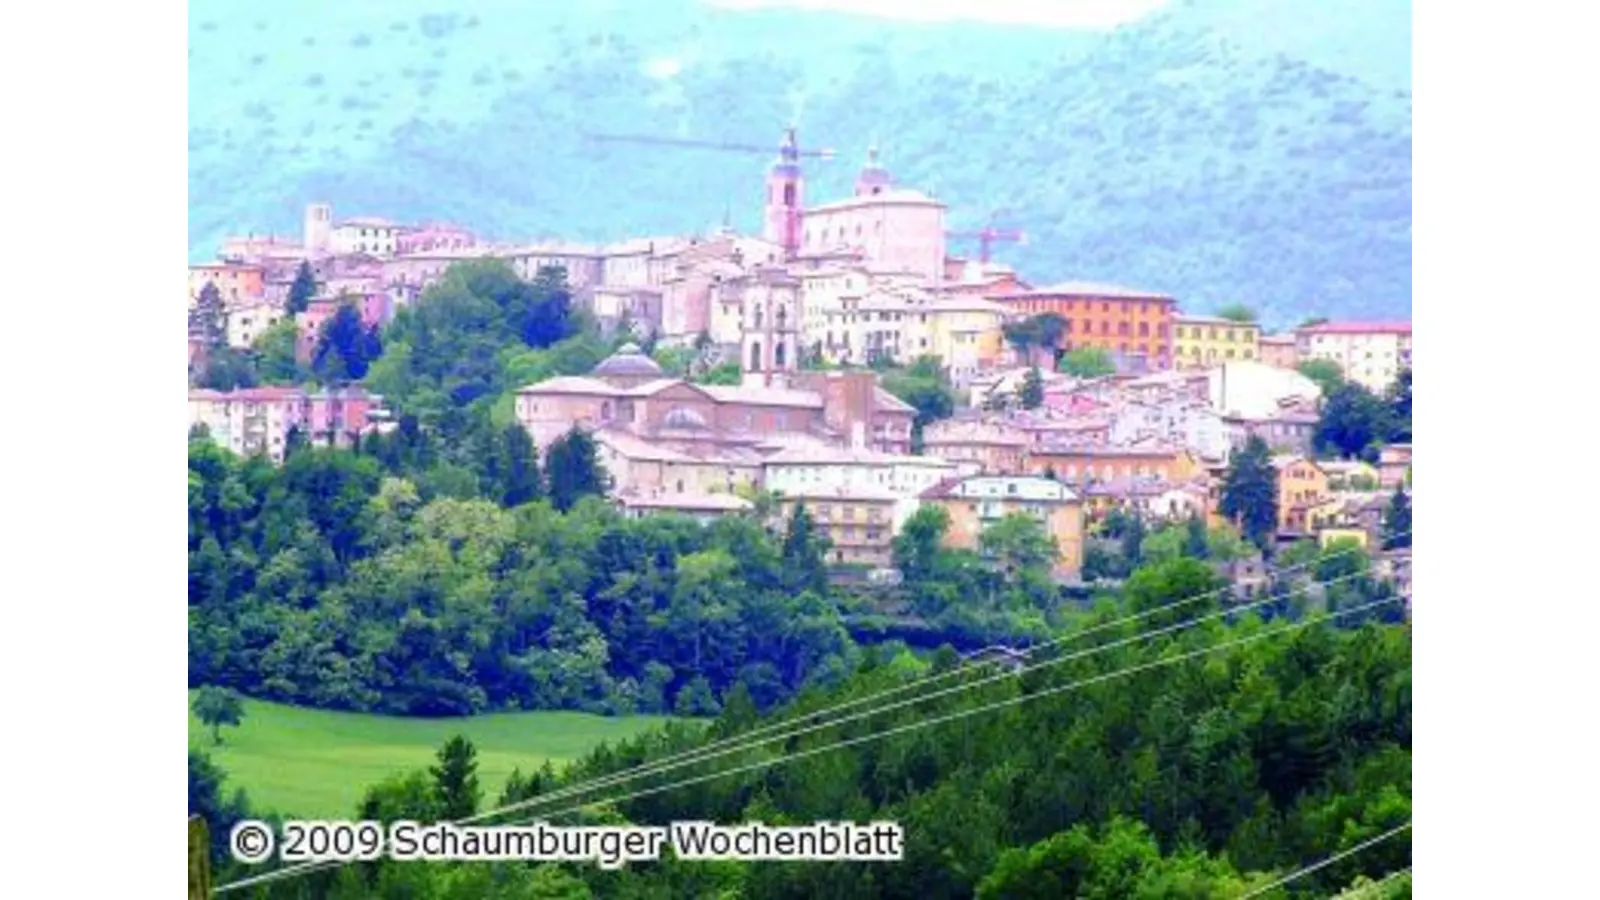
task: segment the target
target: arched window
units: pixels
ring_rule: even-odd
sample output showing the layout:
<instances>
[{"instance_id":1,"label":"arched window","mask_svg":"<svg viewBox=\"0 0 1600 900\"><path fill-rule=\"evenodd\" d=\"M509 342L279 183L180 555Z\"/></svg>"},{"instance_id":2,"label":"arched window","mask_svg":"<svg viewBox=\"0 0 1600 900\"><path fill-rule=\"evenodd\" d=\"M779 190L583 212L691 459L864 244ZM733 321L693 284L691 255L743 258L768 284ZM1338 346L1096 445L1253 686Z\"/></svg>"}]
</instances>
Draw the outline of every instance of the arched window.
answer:
<instances>
[{"instance_id":1,"label":"arched window","mask_svg":"<svg viewBox=\"0 0 1600 900\"><path fill-rule=\"evenodd\" d=\"M751 343L750 355L748 369L751 371L758 371L762 369L761 360L761 345L759 341Z\"/></svg>"},{"instance_id":2,"label":"arched window","mask_svg":"<svg viewBox=\"0 0 1600 900\"><path fill-rule=\"evenodd\" d=\"M786 361L786 346L781 341L775 345L775 367L781 369L785 367Z\"/></svg>"}]
</instances>

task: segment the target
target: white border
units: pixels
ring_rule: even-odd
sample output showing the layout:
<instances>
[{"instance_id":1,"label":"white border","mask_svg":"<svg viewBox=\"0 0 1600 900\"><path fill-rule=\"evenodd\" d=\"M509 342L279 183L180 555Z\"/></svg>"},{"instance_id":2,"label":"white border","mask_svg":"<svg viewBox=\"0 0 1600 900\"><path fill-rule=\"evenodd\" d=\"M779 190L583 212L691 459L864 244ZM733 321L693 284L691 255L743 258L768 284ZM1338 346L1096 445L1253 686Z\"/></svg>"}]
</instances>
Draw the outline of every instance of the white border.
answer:
<instances>
[{"instance_id":1,"label":"white border","mask_svg":"<svg viewBox=\"0 0 1600 900\"><path fill-rule=\"evenodd\" d=\"M185 13L181 4L31 4L8 20L27 34L0 57L7 98L7 349L0 357L9 389L5 438L5 618L0 630L0 674L8 702L9 815L21 824L8 845L14 880L69 879L75 895L117 890L180 897L184 879L185 614L184 513L180 498L184 330L181 297L186 240ZM1424 896L1567 896L1586 880L1597 778L1587 734L1593 707L1596 586L1572 561L1594 557L1590 471L1596 316L1597 144L1583 84L1600 81L1580 4L1426 4L1416 26L1415 297L1420 330L1419 576L1414 850Z\"/></svg>"}]
</instances>

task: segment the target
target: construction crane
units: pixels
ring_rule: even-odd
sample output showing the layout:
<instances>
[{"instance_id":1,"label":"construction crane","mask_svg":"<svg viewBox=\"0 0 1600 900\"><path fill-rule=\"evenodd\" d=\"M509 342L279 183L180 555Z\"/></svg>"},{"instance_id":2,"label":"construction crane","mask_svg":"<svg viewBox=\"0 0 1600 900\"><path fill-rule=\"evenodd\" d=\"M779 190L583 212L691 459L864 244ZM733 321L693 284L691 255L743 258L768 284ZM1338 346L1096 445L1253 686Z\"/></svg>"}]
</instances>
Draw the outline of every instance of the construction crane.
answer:
<instances>
[{"instance_id":1,"label":"construction crane","mask_svg":"<svg viewBox=\"0 0 1600 900\"><path fill-rule=\"evenodd\" d=\"M836 152L830 148L803 148L799 146L796 127L785 128L783 139L777 146L748 143L686 139L644 135L586 133L584 138L599 142L625 143L767 155L777 152L776 166L785 168L781 215L769 211L768 230L778 232L768 236L784 247L786 254L792 258L799 250L801 210L801 198L798 190L800 175L799 162L800 158L833 159Z\"/></svg>"},{"instance_id":2,"label":"construction crane","mask_svg":"<svg viewBox=\"0 0 1600 900\"><path fill-rule=\"evenodd\" d=\"M996 242L1009 242L1023 244L1027 244L1027 235L1019 230L997 228L993 226L987 226L981 229L966 231L946 231L946 237L954 239L976 239L979 244L981 263L986 264L990 261L992 244Z\"/></svg>"}]
</instances>

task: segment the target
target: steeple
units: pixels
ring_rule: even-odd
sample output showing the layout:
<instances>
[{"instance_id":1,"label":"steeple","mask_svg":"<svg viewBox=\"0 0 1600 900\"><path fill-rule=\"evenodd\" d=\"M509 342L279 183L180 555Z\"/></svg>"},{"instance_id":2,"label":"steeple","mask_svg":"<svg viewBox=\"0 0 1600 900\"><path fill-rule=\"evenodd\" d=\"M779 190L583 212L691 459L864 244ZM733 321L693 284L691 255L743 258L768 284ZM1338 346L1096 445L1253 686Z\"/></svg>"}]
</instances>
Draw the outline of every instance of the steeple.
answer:
<instances>
[{"instance_id":1,"label":"steeple","mask_svg":"<svg viewBox=\"0 0 1600 900\"><path fill-rule=\"evenodd\" d=\"M785 132L778 159L773 162L767 177L763 238L784 247L787 257L791 258L799 251L801 218L803 207L803 181L800 168L796 129L790 126Z\"/></svg>"},{"instance_id":2,"label":"steeple","mask_svg":"<svg viewBox=\"0 0 1600 900\"><path fill-rule=\"evenodd\" d=\"M855 187L855 196L864 196L882 193L890 188L892 182L889 172L881 164L878 157L879 149L875 138L868 148L866 161L858 176Z\"/></svg>"}]
</instances>

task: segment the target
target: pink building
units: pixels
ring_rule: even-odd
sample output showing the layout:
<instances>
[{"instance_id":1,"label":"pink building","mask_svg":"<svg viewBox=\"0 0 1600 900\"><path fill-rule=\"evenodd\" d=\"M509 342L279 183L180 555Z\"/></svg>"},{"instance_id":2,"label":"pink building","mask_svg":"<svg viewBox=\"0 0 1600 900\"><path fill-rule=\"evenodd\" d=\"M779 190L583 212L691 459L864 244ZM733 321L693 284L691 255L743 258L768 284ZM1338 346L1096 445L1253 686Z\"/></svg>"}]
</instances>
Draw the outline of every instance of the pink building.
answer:
<instances>
[{"instance_id":1,"label":"pink building","mask_svg":"<svg viewBox=\"0 0 1600 900\"><path fill-rule=\"evenodd\" d=\"M463 227L447 223L435 223L422 226L418 229L403 233L397 237L396 253L402 255L444 250L462 250L475 246L477 242L475 235Z\"/></svg>"},{"instance_id":2,"label":"pink building","mask_svg":"<svg viewBox=\"0 0 1600 900\"><path fill-rule=\"evenodd\" d=\"M795 387L743 386L701 386L664 375L658 364L628 344L585 376L559 376L520 389L516 399L515 412L542 452L555 439L575 426L623 430L641 439L699 457L736 448L752 448L799 437L900 453L907 452L914 410L877 387L873 373L801 373Z\"/></svg>"},{"instance_id":3,"label":"pink building","mask_svg":"<svg viewBox=\"0 0 1600 900\"><path fill-rule=\"evenodd\" d=\"M382 418L379 414L381 399L357 387L312 393L297 387L268 386L230 391L192 390L189 394L189 426L204 425L218 444L240 455L262 454L275 461L282 461L291 430L297 429L313 444L348 447L356 436L374 431Z\"/></svg>"}]
</instances>

